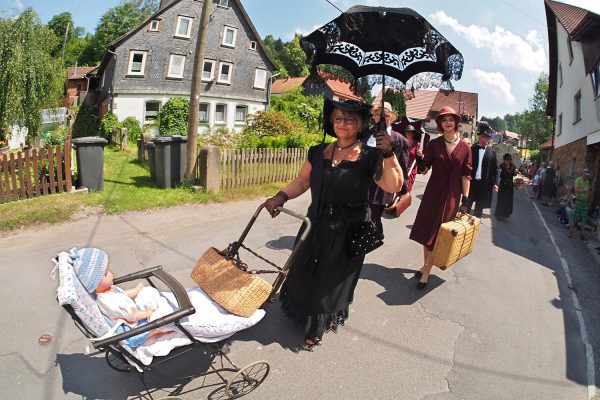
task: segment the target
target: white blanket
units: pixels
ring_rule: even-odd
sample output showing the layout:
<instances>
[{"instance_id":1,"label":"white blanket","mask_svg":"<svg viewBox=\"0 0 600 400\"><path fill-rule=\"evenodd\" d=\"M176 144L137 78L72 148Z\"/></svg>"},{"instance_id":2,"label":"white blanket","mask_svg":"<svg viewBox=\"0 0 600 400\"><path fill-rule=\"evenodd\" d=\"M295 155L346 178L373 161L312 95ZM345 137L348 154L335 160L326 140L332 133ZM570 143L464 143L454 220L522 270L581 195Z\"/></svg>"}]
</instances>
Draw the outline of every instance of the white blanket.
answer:
<instances>
[{"instance_id":1,"label":"white blanket","mask_svg":"<svg viewBox=\"0 0 600 400\"><path fill-rule=\"evenodd\" d=\"M237 332L255 325L264 317L265 311L260 309L248 318L240 317L230 313L213 301L202 289L197 287L185 289L196 312L189 316L180 320L183 327L195 338L202 342L211 343L225 339ZM150 364L153 356L159 356L166 355L173 349L190 343L190 341L173 323L159 328L165 334L153 335L133 351L146 366ZM137 307L141 309L153 308L157 310L151 315L150 322L171 313L177 309L177 305L174 295L168 291L160 293L153 287L144 287L135 299Z\"/></svg>"}]
</instances>

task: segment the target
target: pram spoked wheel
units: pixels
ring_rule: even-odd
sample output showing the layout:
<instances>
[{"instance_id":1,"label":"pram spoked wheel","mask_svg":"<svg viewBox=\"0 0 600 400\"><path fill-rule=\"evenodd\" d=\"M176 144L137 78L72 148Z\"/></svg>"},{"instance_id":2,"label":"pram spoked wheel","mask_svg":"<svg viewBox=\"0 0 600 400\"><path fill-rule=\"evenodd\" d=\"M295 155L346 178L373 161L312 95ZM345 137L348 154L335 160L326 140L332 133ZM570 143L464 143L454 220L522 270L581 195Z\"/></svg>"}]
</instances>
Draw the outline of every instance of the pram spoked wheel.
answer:
<instances>
[{"instance_id":1,"label":"pram spoked wheel","mask_svg":"<svg viewBox=\"0 0 600 400\"><path fill-rule=\"evenodd\" d=\"M108 349L105 353L105 358L108 365L113 369L120 372L131 372L131 366L126 360L123 355L117 352L113 352L112 350Z\"/></svg>"},{"instance_id":2,"label":"pram spoked wheel","mask_svg":"<svg viewBox=\"0 0 600 400\"><path fill-rule=\"evenodd\" d=\"M270 370L270 365L265 361L256 361L238 370L237 372L227 379L227 384L225 388L225 396L230 399L233 399L241 397L249 393L258 387L266 378Z\"/></svg>"}]
</instances>

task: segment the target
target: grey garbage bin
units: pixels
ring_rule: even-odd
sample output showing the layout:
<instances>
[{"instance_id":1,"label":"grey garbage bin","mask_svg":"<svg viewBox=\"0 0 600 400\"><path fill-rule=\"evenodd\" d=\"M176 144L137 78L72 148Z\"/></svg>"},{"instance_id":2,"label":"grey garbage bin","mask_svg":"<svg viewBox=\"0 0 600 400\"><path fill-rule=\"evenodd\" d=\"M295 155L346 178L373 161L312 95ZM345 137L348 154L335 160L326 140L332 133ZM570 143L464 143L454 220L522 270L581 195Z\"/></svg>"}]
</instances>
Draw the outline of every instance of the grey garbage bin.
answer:
<instances>
[{"instance_id":1,"label":"grey garbage bin","mask_svg":"<svg viewBox=\"0 0 600 400\"><path fill-rule=\"evenodd\" d=\"M179 152L176 156L179 160L180 164L178 180L178 183L183 181L185 176L186 167L187 159L187 146L188 136L182 136L176 135L172 137L175 139L173 140L178 142L180 146L174 146L174 152Z\"/></svg>"},{"instance_id":2,"label":"grey garbage bin","mask_svg":"<svg viewBox=\"0 0 600 400\"><path fill-rule=\"evenodd\" d=\"M155 143L155 156L156 182L159 187L166 188L172 188L177 186L181 181L181 136L158 136L151 141Z\"/></svg>"},{"instance_id":3,"label":"grey garbage bin","mask_svg":"<svg viewBox=\"0 0 600 400\"><path fill-rule=\"evenodd\" d=\"M102 191L104 188L104 177L103 173L104 159L104 146L109 142L101 137L82 137L73 139L72 143L76 152L77 164L77 168L80 186L84 186L90 191Z\"/></svg>"},{"instance_id":4,"label":"grey garbage bin","mask_svg":"<svg viewBox=\"0 0 600 400\"><path fill-rule=\"evenodd\" d=\"M149 142L145 144L145 148L147 152L148 156L148 162L150 170L150 176L152 181L156 183L156 175L155 154L155 145L153 142Z\"/></svg>"}]
</instances>

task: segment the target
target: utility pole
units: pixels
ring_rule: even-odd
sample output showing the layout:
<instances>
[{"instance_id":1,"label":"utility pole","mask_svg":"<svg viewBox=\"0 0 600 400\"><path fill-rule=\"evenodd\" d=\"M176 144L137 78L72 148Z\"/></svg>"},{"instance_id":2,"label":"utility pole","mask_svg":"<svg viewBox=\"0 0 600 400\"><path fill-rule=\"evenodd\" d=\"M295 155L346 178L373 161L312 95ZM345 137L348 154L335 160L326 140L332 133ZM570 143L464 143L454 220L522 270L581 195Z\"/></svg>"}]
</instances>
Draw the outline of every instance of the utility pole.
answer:
<instances>
[{"instance_id":1,"label":"utility pole","mask_svg":"<svg viewBox=\"0 0 600 400\"><path fill-rule=\"evenodd\" d=\"M202 73L203 67L205 40L210 16L209 11L211 0L203 0L200 22L199 31L197 38L192 76L192 86L190 96L190 104L188 126L188 132L187 153L185 177L186 182L190 183L194 183L194 169L198 154L197 148L198 138L198 121Z\"/></svg>"},{"instance_id":2,"label":"utility pole","mask_svg":"<svg viewBox=\"0 0 600 400\"><path fill-rule=\"evenodd\" d=\"M64 65L64 55L66 43L67 41L70 24L70 21L68 21L65 33L65 35L62 48L61 59L61 64Z\"/></svg>"}]
</instances>

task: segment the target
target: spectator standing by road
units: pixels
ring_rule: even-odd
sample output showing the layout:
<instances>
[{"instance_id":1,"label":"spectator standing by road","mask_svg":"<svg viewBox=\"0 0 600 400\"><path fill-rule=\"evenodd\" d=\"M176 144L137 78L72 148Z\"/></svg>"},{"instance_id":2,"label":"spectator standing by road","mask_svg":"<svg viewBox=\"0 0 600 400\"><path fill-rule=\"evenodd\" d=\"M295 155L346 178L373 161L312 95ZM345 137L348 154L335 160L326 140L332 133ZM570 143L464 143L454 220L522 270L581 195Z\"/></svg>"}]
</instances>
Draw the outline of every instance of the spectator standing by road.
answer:
<instances>
[{"instance_id":1,"label":"spectator standing by road","mask_svg":"<svg viewBox=\"0 0 600 400\"><path fill-rule=\"evenodd\" d=\"M589 169L585 168L582 173L582 175L576 178L574 184L573 188L575 196L573 215L572 216L570 227L569 237L572 237L575 228L579 230L581 239L585 240L584 234L585 220L587 218L588 210L589 194L591 190L589 178L590 178L590 173Z\"/></svg>"}]
</instances>

